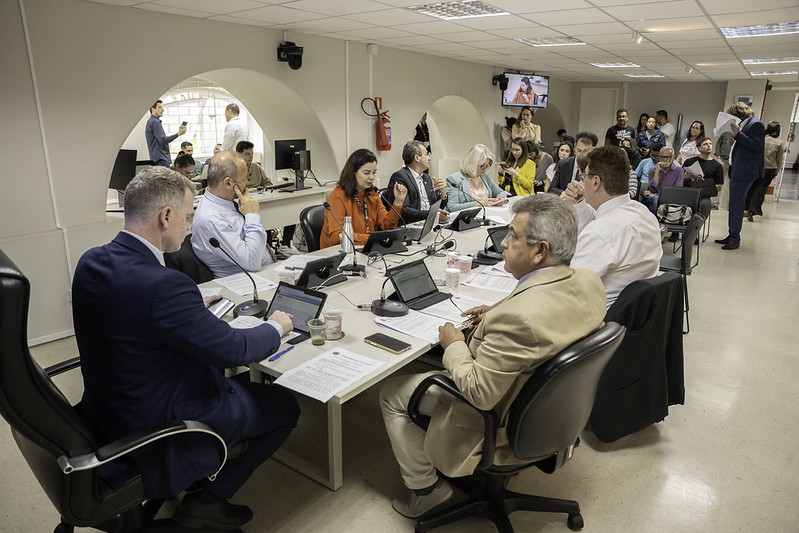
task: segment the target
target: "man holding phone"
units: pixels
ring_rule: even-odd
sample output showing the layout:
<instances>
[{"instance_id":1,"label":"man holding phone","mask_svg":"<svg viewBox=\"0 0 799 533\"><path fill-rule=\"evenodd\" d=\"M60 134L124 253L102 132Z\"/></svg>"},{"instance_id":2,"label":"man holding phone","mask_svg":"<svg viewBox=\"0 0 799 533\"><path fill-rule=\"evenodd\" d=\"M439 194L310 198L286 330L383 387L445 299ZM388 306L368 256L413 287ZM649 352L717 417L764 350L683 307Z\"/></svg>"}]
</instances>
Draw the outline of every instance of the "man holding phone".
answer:
<instances>
[{"instance_id":1,"label":"man holding phone","mask_svg":"<svg viewBox=\"0 0 799 533\"><path fill-rule=\"evenodd\" d=\"M469 403L480 410L494 410L498 415L500 432L506 425L511 404L537 366L601 326L605 315L605 292L598 274L586 269L573 270L569 265L577 243L577 224L571 205L553 195L529 195L513 204L514 217L503 241L505 268L519 283L509 296L492 307L482 306L465 311L479 324L467 337L450 322L439 328L439 341L444 350L442 361L448 374ZM387 431L404 483L410 491L408 497L392 501L393 508L405 517L418 518L450 499L453 491L438 475L437 470L450 477L470 475L479 463L484 431L482 417L471 407L434 388L428 390L421 401L420 412L432 417L427 432L414 424L407 413L408 402L419 383L431 373L390 378L380 391L380 404ZM518 462L507 443L496 448L495 464L509 464Z\"/></svg>"},{"instance_id":2,"label":"man holding phone","mask_svg":"<svg viewBox=\"0 0 799 533\"><path fill-rule=\"evenodd\" d=\"M164 111L162 100L159 99L151 106L150 111L151 114L145 126L145 136L150 159L155 165L171 167L171 159L169 149L169 144L179 136L183 135L187 131L186 122L184 121L176 134L166 136L161 121Z\"/></svg>"}]
</instances>

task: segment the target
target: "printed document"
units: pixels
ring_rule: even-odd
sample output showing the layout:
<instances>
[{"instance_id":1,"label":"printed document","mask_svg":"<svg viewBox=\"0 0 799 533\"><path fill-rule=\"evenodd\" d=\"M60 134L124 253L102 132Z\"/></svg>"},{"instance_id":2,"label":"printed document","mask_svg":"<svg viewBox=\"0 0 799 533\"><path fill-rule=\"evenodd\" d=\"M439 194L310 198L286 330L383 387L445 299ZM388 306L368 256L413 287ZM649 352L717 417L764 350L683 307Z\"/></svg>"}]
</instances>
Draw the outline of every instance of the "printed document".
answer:
<instances>
[{"instance_id":1,"label":"printed document","mask_svg":"<svg viewBox=\"0 0 799 533\"><path fill-rule=\"evenodd\" d=\"M241 296L253 295L253 285L250 279L244 272L238 273L213 280L218 284ZM268 291L277 287L277 283L268 280L256 274L251 275L256 284L259 293Z\"/></svg>"}]
</instances>

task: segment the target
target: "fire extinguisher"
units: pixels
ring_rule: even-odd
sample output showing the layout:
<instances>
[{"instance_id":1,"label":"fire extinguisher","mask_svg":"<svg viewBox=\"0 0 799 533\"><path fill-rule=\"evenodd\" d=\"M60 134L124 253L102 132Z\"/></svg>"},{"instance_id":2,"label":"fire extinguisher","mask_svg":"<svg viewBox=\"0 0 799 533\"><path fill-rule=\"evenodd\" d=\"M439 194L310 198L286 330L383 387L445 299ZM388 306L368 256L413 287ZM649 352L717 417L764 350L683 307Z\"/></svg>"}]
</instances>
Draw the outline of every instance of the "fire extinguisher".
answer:
<instances>
[{"instance_id":1,"label":"fire extinguisher","mask_svg":"<svg viewBox=\"0 0 799 533\"><path fill-rule=\"evenodd\" d=\"M369 116L377 117L376 127L377 149L381 151L387 151L391 149L391 127L390 118L387 111L381 112L375 99L366 97L362 100L361 104L362 110ZM375 114L371 114L364 109L364 104L366 101L370 101L374 104L375 110Z\"/></svg>"}]
</instances>

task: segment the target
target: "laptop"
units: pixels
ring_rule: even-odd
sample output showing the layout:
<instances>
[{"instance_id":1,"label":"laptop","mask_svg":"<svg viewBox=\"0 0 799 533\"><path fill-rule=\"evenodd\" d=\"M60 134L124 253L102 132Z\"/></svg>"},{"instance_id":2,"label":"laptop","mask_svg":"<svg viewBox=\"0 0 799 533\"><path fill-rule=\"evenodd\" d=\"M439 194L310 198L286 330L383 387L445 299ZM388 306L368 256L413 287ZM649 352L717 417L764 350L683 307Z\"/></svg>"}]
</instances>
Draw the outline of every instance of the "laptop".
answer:
<instances>
[{"instance_id":1,"label":"laptop","mask_svg":"<svg viewBox=\"0 0 799 533\"><path fill-rule=\"evenodd\" d=\"M341 253L335 256L324 257L308 262L303 269L296 281L296 286L318 288L322 286L330 286L347 280L347 276L343 273L338 271L338 267L347 254Z\"/></svg>"},{"instance_id":2,"label":"laptop","mask_svg":"<svg viewBox=\"0 0 799 533\"><path fill-rule=\"evenodd\" d=\"M405 242L415 241L419 242L431 232L439 217L438 213L442 200L440 199L432 204L431 204L426 218L423 225L420 227L406 227L407 233L406 232Z\"/></svg>"},{"instance_id":3,"label":"laptop","mask_svg":"<svg viewBox=\"0 0 799 533\"><path fill-rule=\"evenodd\" d=\"M403 243L406 239L406 228L391 229L393 230L377 231L370 233L367 241L362 248L358 250L360 253L367 254L375 252L379 252L384 255L394 253L404 252L409 249Z\"/></svg>"},{"instance_id":4,"label":"laptop","mask_svg":"<svg viewBox=\"0 0 799 533\"><path fill-rule=\"evenodd\" d=\"M439 291L423 259L388 269L386 273L393 285L396 292L389 299L399 300L407 305L410 309L421 310L450 298L452 294Z\"/></svg>"},{"instance_id":5,"label":"laptop","mask_svg":"<svg viewBox=\"0 0 799 533\"><path fill-rule=\"evenodd\" d=\"M290 344L296 344L310 338L309 332L308 321L319 317L327 297L327 294L316 290L299 287L280 281L266 314L267 318L275 311L282 311L292 315L293 331L299 335L287 341Z\"/></svg>"},{"instance_id":6,"label":"laptop","mask_svg":"<svg viewBox=\"0 0 799 533\"><path fill-rule=\"evenodd\" d=\"M482 208L465 209L457 212L456 217L449 223L448 227L455 231L462 231L477 227L482 225L481 221L476 217Z\"/></svg>"}]
</instances>

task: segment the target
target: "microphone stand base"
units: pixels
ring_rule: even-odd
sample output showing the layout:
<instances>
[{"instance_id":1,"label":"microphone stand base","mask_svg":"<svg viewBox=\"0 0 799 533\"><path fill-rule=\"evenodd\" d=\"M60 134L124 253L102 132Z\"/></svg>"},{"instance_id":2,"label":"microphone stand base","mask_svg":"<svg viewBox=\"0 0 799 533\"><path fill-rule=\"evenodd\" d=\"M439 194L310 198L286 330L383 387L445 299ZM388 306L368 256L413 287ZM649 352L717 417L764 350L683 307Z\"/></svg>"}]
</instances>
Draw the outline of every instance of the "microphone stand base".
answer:
<instances>
[{"instance_id":1,"label":"microphone stand base","mask_svg":"<svg viewBox=\"0 0 799 533\"><path fill-rule=\"evenodd\" d=\"M371 305L371 312L378 316L395 317L407 315L409 312L408 306L404 303L391 300L387 300L375 299Z\"/></svg>"},{"instance_id":2,"label":"microphone stand base","mask_svg":"<svg viewBox=\"0 0 799 533\"><path fill-rule=\"evenodd\" d=\"M366 265L348 265L338 268L343 272L347 273L347 275L353 276L357 276L366 277Z\"/></svg>"},{"instance_id":3,"label":"microphone stand base","mask_svg":"<svg viewBox=\"0 0 799 533\"><path fill-rule=\"evenodd\" d=\"M243 316L253 316L259 318L265 317L268 307L268 302L264 300L260 299L257 301L253 300L249 300L237 305L234 309L233 313L234 317Z\"/></svg>"}]
</instances>

